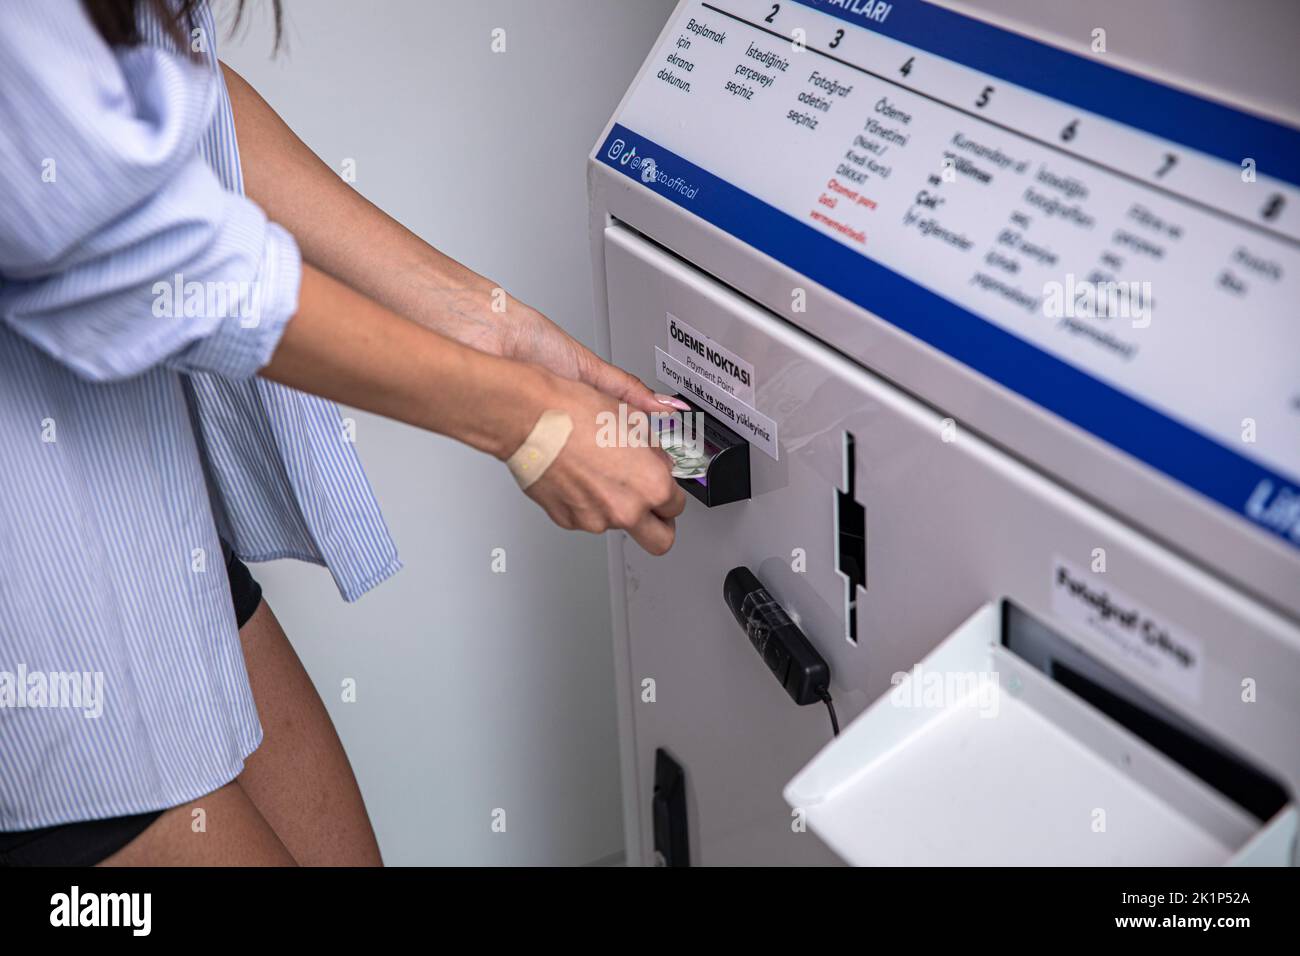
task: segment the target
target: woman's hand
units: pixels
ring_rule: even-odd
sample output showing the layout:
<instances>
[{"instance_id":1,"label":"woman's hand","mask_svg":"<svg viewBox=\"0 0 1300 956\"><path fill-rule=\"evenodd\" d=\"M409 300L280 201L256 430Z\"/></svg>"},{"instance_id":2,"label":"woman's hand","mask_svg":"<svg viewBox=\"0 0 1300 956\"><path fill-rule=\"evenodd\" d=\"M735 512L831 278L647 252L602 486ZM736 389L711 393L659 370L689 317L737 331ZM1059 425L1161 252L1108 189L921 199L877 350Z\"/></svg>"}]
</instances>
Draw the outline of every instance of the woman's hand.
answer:
<instances>
[{"instance_id":1,"label":"woman's hand","mask_svg":"<svg viewBox=\"0 0 1300 956\"><path fill-rule=\"evenodd\" d=\"M652 392L644 383L624 370L604 361L541 313L510 298L502 327L502 356L539 365L564 378L581 382L614 399L646 413L661 413L672 410L689 411L691 407L680 400Z\"/></svg>"},{"instance_id":2,"label":"woman's hand","mask_svg":"<svg viewBox=\"0 0 1300 956\"><path fill-rule=\"evenodd\" d=\"M654 393L637 378L603 360L538 311L509 296L484 278L465 285L442 285L426 293L429 321L421 323L480 351L539 367L551 373L547 396L533 414L533 422L546 407L568 412L575 426L563 450L544 475L526 491L559 527L599 533L612 529L626 530L649 554L663 554L671 547L675 533L673 520L685 508L685 494L671 477L671 462L665 453L654 447L601 446L597 440L601 413L609 413L619 422L618 403L651 415L691 410L683 401ZM523 440L512 440L506 446L506 458Z\"/></svg>"},{"instance_id":3,"label":"woman's hand","mask_svg":"<svg viewBox=\"0 0 1300 956\"><path fill-rule=\"evenodd\" d=\"M563 448L542 477L525 491L538 502L559 527L598 533L611 529L624 529L649 553L660 556L670 549L675 536L675 519L685 508L685 493L672 477L670 458L658 447L626 445L626 436L616 436L618 444L608 442L610 429L601 430L602 419L609 414L619 421L616 402L586 385L551 376L545 406L566 411L575 425Z\"/></svg>"},{"instance_id":4,"label":"woman's hand","mask_svg":"<svg viewBox=\"0 0 1300 956\"><path fill-rule=\"evenodd\" d=\"M307 264L303 269L298 311L286 326L263 377L457 439L504 461L523 444L544 411L552 408L568 414L574 427L559 455L527 491L559 526L597 532L622 528L652 554L664 554L674 541L674 519L684 508L685 494L672 478L669 457L657 447L633 444L611 424L625 421L614 398L541 368L474 349L403 318Z\"/></svg>"},{"instance_id":5,"label":"woman's hand","mask_svg":"<svg viewBox=\"0 0 1300 956\"><path fill-rule=\"evenodd\" d=\"M689 411L691 407L678 399L654 393L637 378L597 356L543 314L512 297L486 279L476 275L466 283L449 284L441 275L426 283L421 306L412 317L422 325L472 347L494 355L538 365L563 378L581 382L618 401L646 413L661 413L672 410Z\"/></svg>"}]
</instances>

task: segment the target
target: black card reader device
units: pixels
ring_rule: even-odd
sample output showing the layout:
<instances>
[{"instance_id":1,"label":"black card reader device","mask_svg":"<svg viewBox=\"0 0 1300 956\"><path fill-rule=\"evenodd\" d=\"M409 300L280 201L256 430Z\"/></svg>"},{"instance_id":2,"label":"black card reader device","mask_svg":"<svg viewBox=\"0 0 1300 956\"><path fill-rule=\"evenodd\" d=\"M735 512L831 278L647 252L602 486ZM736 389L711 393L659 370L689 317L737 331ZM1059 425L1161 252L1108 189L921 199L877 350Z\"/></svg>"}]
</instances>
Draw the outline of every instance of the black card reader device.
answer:
<instances>
[{"instance_id":1,"label":"black card reader device","mask_svg":"<svg viewBox=\"0 0 1300 956\"><path fill-rule=\"evenodd\" d=\"M724 598L732 613L765 663L792 699L800 706L826 700L830 678L829 666L789 616L748 568L741 566L733 569L727 574L724 583Z\"/></svg>"}]
</instances>

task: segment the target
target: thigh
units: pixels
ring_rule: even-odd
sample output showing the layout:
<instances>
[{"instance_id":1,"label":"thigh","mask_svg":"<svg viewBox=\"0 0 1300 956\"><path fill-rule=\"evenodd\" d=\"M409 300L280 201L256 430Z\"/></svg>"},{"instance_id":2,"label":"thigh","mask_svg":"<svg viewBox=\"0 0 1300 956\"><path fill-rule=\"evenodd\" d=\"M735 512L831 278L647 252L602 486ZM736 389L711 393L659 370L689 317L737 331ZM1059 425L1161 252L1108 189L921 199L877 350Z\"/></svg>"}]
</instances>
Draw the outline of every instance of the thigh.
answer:
<instances>
[{"instance_id":1,"label":"thigh","mask_svg":"<svg viewBox=\"0 0 1300 956\"><path fill-rule=\"evenodd\" d=\"M102 866L294 866L294 858L237 782L232 782L197 800L165 811L135 839L100 863Z\"/></svg>"},{"instance_id":2,"label":"thigh","mask_svg":"<svg viewBox=\"0 0 1300 956\"><path fill-rule=\"evenodd\" d=\"M249 758L237 781L300 865L380 865L382 861L355 777L326 709L268 604L264 600L240 631L246 665L264 735L263 743Z\"/></svg>"}]
</instances>

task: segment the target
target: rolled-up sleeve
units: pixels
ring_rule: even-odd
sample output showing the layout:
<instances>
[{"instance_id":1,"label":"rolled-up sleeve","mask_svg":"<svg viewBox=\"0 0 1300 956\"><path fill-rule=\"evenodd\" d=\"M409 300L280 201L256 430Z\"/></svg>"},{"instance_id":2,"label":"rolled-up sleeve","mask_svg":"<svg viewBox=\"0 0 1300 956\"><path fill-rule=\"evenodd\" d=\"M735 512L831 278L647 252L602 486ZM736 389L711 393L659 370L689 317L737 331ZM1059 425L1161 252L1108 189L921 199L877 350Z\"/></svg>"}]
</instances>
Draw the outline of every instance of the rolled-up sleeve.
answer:
<instances>
[{"instance_id":1,"label":"rolled-up sleeve","mask_svg":"<svg viewBox=\"0 0 1300 956\"><path fill-rule=\"evenodd\" d=\"M0 43L0 322L81 375L96 382L127 378L159 365L244 379L266 365L296 307L302 266L294 239L248 199L224 189L196 149L213 113L220 79L201 65L149 46L112 51L102 41L77 0L6 0Z\"/></svg>"}]
</instances>

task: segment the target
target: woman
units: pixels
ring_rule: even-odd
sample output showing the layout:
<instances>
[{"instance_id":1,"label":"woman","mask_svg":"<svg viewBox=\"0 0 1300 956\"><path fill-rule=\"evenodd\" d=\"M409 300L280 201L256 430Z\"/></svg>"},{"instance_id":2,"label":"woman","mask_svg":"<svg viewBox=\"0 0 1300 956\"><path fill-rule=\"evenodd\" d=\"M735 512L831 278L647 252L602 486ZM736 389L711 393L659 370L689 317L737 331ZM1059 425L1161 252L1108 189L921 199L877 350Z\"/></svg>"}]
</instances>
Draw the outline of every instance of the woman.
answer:
<instances>
[{"instance_id":1,"label":"woman","mask_svg":"<svg viewBox=\"0 0 1300 956\"><path fill-rule=\"evenodd\" d=\"M362 199L315 157L242 79L216 60L214 22L204 0L7 0L0 37L0 688L0 862L51 864L373 864L380 856L355 780L324 708L243 561L292 556L326 565L351 601L399 569L398 557L331 402L336 400L449 436L506 461L526 492L561 526L596 532L620 527L653 554L668 550L684 500L657 448L598 446L598 417L624 403L648 413L679 405L595 357L540 314L502 295L493 284L437 252Z\"/></svg>"}]
</instances>

